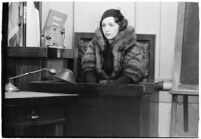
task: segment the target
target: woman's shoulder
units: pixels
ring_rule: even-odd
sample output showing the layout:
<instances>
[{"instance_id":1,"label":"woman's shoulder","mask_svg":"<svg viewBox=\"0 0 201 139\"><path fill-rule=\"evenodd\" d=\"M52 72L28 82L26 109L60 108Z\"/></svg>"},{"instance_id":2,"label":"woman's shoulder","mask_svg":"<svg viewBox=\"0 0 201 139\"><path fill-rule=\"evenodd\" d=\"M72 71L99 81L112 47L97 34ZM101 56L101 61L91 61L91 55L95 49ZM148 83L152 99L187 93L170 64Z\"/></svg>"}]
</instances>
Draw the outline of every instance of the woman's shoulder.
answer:
<instances>
[{"instance_id":1,"label":"woman's shoulder","mask_svg":"<svg viewBox=\"0 0 201 139\"><path fill-rule=\"evenodd\" d=\"M125 30L127 34L131 34L129 33L135 34L135 29L132 25L128 25L126 29Z\"/></svg>"},{"instance_id":2,"label":"woman's shoulder","mask_svg":"<svg viewBox=\"0 0 201 139\"><path fill-rule=\"evenodd\" d=\"M128 26L125 30L121 31L116 38L115 43L114 42L116 49L117 47L119 51L126 51L126 52L130 50L134 45L135 47L136 41L136 36L134 28L130 26Z\"/></svg>"},{"instance_id":3,"label":"woman's shoulder","mask_svg":"<svg viewBox=\"0 0 201 139\"><path fill-rule=\"evenodd\" d=\"M93 35L92 39L88 42L88 44L93 45L95 45L98 41L102 40L102 36L101 32L99 28L96 28L93 34Z\"/></svg>"}]
</instances>

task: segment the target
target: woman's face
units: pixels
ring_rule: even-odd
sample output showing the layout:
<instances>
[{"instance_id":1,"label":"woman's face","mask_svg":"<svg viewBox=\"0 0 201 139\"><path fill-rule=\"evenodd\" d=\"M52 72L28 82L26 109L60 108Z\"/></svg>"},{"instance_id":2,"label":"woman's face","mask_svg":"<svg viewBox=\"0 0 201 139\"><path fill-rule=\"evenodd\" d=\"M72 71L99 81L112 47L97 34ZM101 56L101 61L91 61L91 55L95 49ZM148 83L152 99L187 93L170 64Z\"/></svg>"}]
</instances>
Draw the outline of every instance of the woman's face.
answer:
<instances>
[{"instance_id":1,"label":"woman's face","mask_svg":"<svg viewBox=\"0 0 201 139\"><path fill-rule=\"evenodd\" d=\"M109 40L114 39L117 35L119 31L119 25L115 22L114 17L109 17L105 18L102 22L101 27L102 25L102 30L105 37Z\"/></svg>"}]
</instances>

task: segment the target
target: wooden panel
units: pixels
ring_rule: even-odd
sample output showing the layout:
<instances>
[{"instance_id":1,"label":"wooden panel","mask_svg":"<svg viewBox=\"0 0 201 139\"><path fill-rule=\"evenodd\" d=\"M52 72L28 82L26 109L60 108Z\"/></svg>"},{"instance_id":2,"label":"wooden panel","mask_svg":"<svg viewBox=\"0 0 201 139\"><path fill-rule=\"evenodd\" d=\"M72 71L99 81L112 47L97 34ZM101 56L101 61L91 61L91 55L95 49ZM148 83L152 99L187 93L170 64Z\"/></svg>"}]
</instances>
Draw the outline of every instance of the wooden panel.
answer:
<instances>
[{"instance_id":1,"label":"wooden panel","mask_svg":"<svg viewBox=\"0 0 201 139\"><path fill-rule=\"evenodd\" d=\"M155 43L156 39L155 35L151 34L137 34L137 41L144 43L148 43L149 45L149 63L150 61L149 66L149 76L146 78L148 78L147 81L154 82L155 80Z\"/></svg>"},{"instance_id":2,"label":"wooden panel","mask_svg":"<svg viewBox=\"0 0 201 139\"><path fill-rule=\"evenodd\" d=\"M41 59L17 59L16 62L16 75L24 74L24 73L32 71L41 69L42 67ZM19 78L18 78L14 81L16 81L16 86L21 90L28 90L29 88L29 82L34 80L38 81L41 80L41 72L37 72L39 73L32 74Z\"/></svg>"},{"instance_id":3,"label":"wooden panel","mask_svg":"<svg viewBox=\"0 0 201 139\"><path fill-rule=\"evenodd\" d=\"M7 58L5 62L5 67L3 73L5 73L4 75L5 83L8 83L8 78L11 77L29 72L37 70L44 68L53 68L58 72L62 70L67 68L72 69L73 67L73 60L67 59L60 59L52 58L54 59L32 58ZM14 84L21 90L29 90L29 82L32 81L51 80L53 79L53 75L48 72L44 71L43 72L39 72L15 79L14 80Z\"/></svg>"},{"instance_id":4,"label":"wooden panel","mask_svg":"<svg viewBox=\"0 0 201 139\"><path fill-rule=\"evenodd\" d=\"M142 94L143 93L143 89L147 87L144 86L143 88L143 85L135 85L137 84L132 85L128 85L124 84L116 86L117 85L113 85L95 84L88 84L90 83L84 84L86 83L80 84L70 84L66 82L60 81L32 81L31 83L31 87L32 91L40 91L44 92L67 93L77 93L88 96L129 96L138 96ZM153 84L152 89L154 86Z\"/></svg>"},{"instance_id":5,"label":"wooden panel","mask_svg":"<svg viewBox=\"0 0 201 139\"><path fill-rule=\"evenodd\" d=\"M91 41L94 35L94 33L75 33L74 42L74 62L73 71L75 75L77 81L80 82L82 81L82 74L81 59L86 50L87 45L89 41Z\"/></svg>"},{"instance_id":6,"label":"wooden panel","mask_svg":"<svg viewBox=\"0 0 201 139\"><path fill-rule=\"evenodd\" d=\"M82 97L79 101L71 105L71 106L68 110L69 114L68 115L67 123L65 129L64 136L71 137L140 137L140 123L139 119L140 115L140 97Z\"/></svg>"},{"instance_id":7,"label":"wooden panel","mask_svg":"<svg viewBox=\"0 0 201 139\"><path fill-rule=\"evenodd\" d=\"M149 131L150 135L148 136L153 137L158 137L158 132L159 116L159 95L157 91L151 93L149 97L150 97L150 107L147 108L150 109L150 119L149 123L150 121Z\"/></svg>"},{"instance_id":8,"label":"wooden panel","mask_svg":"<svg viewBox=\"0 0 201 139\"><path fill-rule=\"evenodd\" d=\"M67 93L81 93L82 95L97 96L137 96L142 94L140 93L147 94L152 94L161 89L161 86L162 82L155 82L157 83L149 82L142 82L139 84L122 84L117 86L117 85L98 84L90 83L82 83L72 84L67 82L55 80L50 80L52 81L32 81L31 83L31 87L32 91L39 91L48 92ZM96 92L97 93L92 93L92 92Z\"/></svg>"},{"instance_id":9,"label":"wooden panel","mask_svg":"<svg viewBox=\"0 0 201 139\"><path fill-rule=\"evenodd\" d=\"M7 56L10 57L20 57L37 58L47 58L45 57L50 58L73 58L73 49L63 49L51 48L39 47L41 48L35 47L8 47L7 50Z\"/></svg>"},{"instance_id":10,"label":"wooden panel","mask_svg":"<svg viewBox=\"0 0 201 139\"><path fill-rule=\"evenodd\" d=\"M151 130L147 127L150 127L150 108L149 110L150 106L150 99L148 95L144 95L141 100L141 114L140 119L141 125L140 129L141 127L140 133L141 137L148 137L150 135L150 131L148 130Z\"/></svg>"},{"instance_id":11,"label":"wooden panel","mask_svg":"<svg viewBox=\"0 0 201 139\"><path fill-rule=\"evenodd\" d=\"M77 96L74 94L69 95L65 94L55 94L43 93L40 96L40 92L20 92L23 93L27 93L34 94L39 97L27 97L3 99L3 122L4 120L3 129L3 136L6 137L45 137L53 136L54 137L63 135L63 129L62 127L65 122L65 113L64 108L68 105L69 101L72 101ZM18 92L16 92L16 95L19 95Z\"/></svg>"},{"instance_id":12,"label":"wooden panel","mask_svg":"<svg viewBox=\"0 0 201 139\"><path fill-rule=\"evenodd\" d=\"M35 58L42 57L47 57L47 50L46 48L42 48L34 47L36 48L32 47L26 47L28 48L24 47L8 47L7 50L7 56L10 57L37 57Z\"/></svg>"},{"instance_id":13,"label":"wooden panel","mask_svg":"<svg viewBox=\"0 0 201 139\"><path fill-rule=\"evenodd\" d=\"M1 44L2 42L2 48L4 48L4 49L0 49L3 51L1 52L5 52L5 47L6 49L7 45L8 41L7 42L8 37L7 33L8 35L8 15L9 11L8 13L9 7L8 9L9 3L7 2L2 2L2 29L1 27L2 31L1 29L2 33L2 39ZM4 54L6 53L4 53L2 53Z\"/></svg>"},{"instance_id":14,"label":"wooden panel","mask_svg":"<svg viewBox=\"0 0 201 139\"><path fill-rule=\"evenodd\" d=\"M198 3L186 3L185 14L185 21L184 28L182 52L181 71L180 78L181 84L193 84L198 85L199 79L199 36L199 10Z\"/></svg>"},{"instance_id":15,"label":"wooden panel","mask_svg":"<svg viewBox=\"0 0 201 139\"><path fill-rule=\"evenodd\" d=\"M64 130L65 135L69 137L134 137L158 137L158 106L159 100L158 93L156 90L156 85L155 83L132 85L111 85L89 84L78 84L74 85L63 82L44 81L46 82L32 82L32 90L52 92L51 91L63 93L78 93L80 97L79 97L77 101L69 106L68 113L68 119L66 127Z\"/></svg>"},{"instance_id":16,"label":"wooden panel","mask_svg":"<svg viewBox=\"0 0 201 139\"><path fill-rule=\"evenodd\" d=\"M185 12L187 7L193 4L194 3L188 3L188 5L185 4L187 3L180 2L178 6L178 15L177 26L177 30L175 46L178 46L176 47L175 48L175 55L174 60L175 58L174 65L173 84L173 88L171 92L171 93L176 94L182 94L197 95L198 93L198 85L194 84L192 84L182 83L181 80L182 70L186 72L186 69L188 69L188 74L186 74L185 79L188 76L194 77L195 79L195 80L199 77L195 77L195 75L190 75L192 73L196 73L197 69L191 69L191 68L190 64L188 68L187 64L184 68L182 65L182 61L186 61L187 60L182 58L184 58L183 54L183 50L187 50L186 49L186 48L184 49L184 43L185 23L188 20L185 20ZM186 57L190 56L188 62L186 63L189 63L189 61L197 66L199 66L195 64L198 62L198 59L190 59L192 53L187 52L188 54ZM193 50L197 50L192 47L196 47L198 47L197 44L194 46L190 46L187 48L191 47L193 48L192 49ZM193 56L195 58L198 51L196 52L195 53L195 57ZM195 18L196 18L196 16L192 16ZM196 26L192 26L195 28L196 28ZM196 12L195 10L194 12ZM193 54L194 56L194 53Z\"/></svg>"},{"instance_id":17,"label":"wooden panel","mask_svg":"<svg viewBox=\"0 0 201 139\"><path fill-rule=\"evenodd\" d=\"M9 70L7 70L9 65L6 65L6 61L7 61L5 57L6 55L6 49L5 49L7 46L8 40L7 42L8 36L8 12L9 14L8 9L9 3L4 2L3 4L2 2L2 25L1 32L2 30L1 34L2 32L1 38L2 36L1 40L2 38L1 43L1 52L2 56L1 54L2 62L1 60L2 67L5 67L0 69L2 70L1 77L2 77L1 82L3 86L6 82L8 82L7 78L10 74L12 77L12 72L11 72L8 74L5 72ZM5 86L1 87L4 88L4 87ZM12 65L13 63L10 64ZM4 34L6 35L3 35Z\"/></svg>"},{"instance_id":18,"label":"wooden panel","mask_svg":"<svg viewBox=\"0 0 201 139\"><path fill-rule=\"evenodd\" d=\"M4 72L3 76L4 74L5 80L3 80L7 83L8 82L8 78L11 77L16 76L16 69L15 64L16 66L16 60L15 59L11 59L9 58L5 60L5 64L3 70L3 74Z\"/></svg>"},{"instance_id":19,"label":"wooden panel","mask_svg":"<svg viewBox=\"0 0 201 139\"><path fill-rule=\"evenodd\" d=\"M47 56L45 57L52 58L73 58L73 49L62 49L48 48L47 52Z\"/></svg>"},{"instance_id":20,"label":"wooden panel","mask_svg":"<svg viewBox=\"0 0 201 139\"><path fill-rule=\"evenodd\" d=\"M141 118L140 116L141 124L141 137L158 137L158 124L159 106L159 94L157 92L153 92L150 94L146 94L142 95L141 104Z\"/></svg>"}]
</instances>

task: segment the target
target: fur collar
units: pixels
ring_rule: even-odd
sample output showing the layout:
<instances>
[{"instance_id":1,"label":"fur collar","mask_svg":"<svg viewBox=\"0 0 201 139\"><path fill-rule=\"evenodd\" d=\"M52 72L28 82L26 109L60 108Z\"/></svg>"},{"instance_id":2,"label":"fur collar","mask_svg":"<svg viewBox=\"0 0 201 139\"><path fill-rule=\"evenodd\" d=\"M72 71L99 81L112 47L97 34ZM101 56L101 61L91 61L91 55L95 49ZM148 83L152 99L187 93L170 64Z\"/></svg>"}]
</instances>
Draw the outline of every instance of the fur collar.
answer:
<instances>
[{"instance_id":1,"label":"fur collar","mask_svg":"<svg viewBox=\"0 0 201 139\"><path fill-rule=\"evenodd\" d=\"M112 44L113 49L115 49L119 51L124 51L126 50L133 45L135 45L136 41L136 37L135 30L132 26L128 26L126 29L120 32L119 32L114 41ZM104 40L103 36L100 30L100 28L97 28L95 32L94 42L98 47L99 45L100 50L103 51L105 49L106 43Z\"/></svg>"}]
</instances>

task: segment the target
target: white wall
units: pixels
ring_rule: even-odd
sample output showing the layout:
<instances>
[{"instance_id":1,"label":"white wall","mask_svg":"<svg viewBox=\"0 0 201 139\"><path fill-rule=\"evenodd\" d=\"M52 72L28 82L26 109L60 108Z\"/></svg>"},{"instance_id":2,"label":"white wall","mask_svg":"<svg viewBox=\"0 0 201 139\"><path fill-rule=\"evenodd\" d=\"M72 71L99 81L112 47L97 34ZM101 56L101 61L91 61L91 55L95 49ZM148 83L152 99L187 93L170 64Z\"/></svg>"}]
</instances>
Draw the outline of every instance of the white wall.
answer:
<instances>
[{"instance_id":1,"label":"white wall","mask_svg":"<svg viewBox=\"0 0 201 139\"><path fill-rule=\"evenodd\" d=\"M159 78L159 74L157 73L161 72L159 70L159 53L160 35L160 2L137 2L136 5L136 13L135 17L136 23L135 29L136 27L136 33L143 34L154 34L156 35L155 50L155 79L157 79Z\"/></svg>"},{"instance_id":2,"label":"white wall","mask_svg":"<svg viewBox=\"0 0 201 139\"><path fill-rule=\"evenodd\" d=\"M134 25L134 18L133 18L135 13L134 6L135 8L135 3L131 2L75 2L75 25L75 32L94 32L97 27L98 27L100 19L104 11L111 8L115 8L120 9L125 16L129 21L129 24Z\"/></svg>"},{"instance_id":3,"label":"white wall","mask_svg":"<svg viewBox=\"0 0 201 139\"><path fill-rule=\"evenodd\" d=\"M172 2L163 2L162 4L161 2L160 14L161 12L160 19L160 43L158 49L159 50L155 52L158 54L158 68L159 66L158 72L158 76L160 80L172 80L173 72L174 53L175 43L176 28L177 18L177 9L178 3ZM160 91L159 96L160 103L159 104L159 132L158 132L160 137L166 137L170 135L171 112L172 100L172 95L168 94L170 93L166 91Z\"/></svg>"},{"instance_id":4,"label":"white wall","mask_svg":"<svg viewBox=\"0 0 201 139\"><path fill-rule=\"evenodd\" d=\"M159 77L162 79L172 79L173 71L174 52L175 44L176 25L177 21L177 8L178 4L174 2L165 2L161 3L161 18L160 41L160 46L159 57L160 61Z\"/></svg>"}]
</instances>

